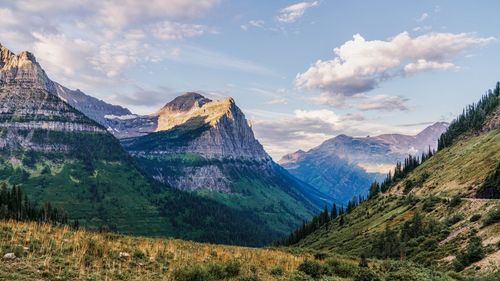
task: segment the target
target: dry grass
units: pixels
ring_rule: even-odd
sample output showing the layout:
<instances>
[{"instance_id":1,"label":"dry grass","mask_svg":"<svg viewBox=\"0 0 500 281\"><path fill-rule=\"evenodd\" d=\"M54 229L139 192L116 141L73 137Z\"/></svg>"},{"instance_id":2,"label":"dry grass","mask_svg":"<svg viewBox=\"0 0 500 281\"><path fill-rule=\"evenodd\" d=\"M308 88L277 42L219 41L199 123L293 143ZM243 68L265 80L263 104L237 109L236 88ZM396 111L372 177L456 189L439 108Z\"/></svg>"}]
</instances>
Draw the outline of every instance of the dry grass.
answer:
<instances>
[{"instance_id":1,"label":"dry grass","mask_svg":"<svg viewBox=\"0 0 500 281\"><path fill-rule=\"evenodd\" d=\"M262 280L275 280L268 274L271 268L278 265L283 268L285 272L293 271L307 257L303 255L296 255L278 250L249 248L206 244L177 240L125 236L108 233L99 233L82 230L74 231L67 226L57 227L32 223L12 221L0 221L0 248L2 256L8 252L15 252L19 257L12 261L3 260L0 264L0 280L171 280L172 272L176 269L195 264L202 264L219 263L237 260L241 262L241 276L257 274ZM127 252L131 257L120 257L120 252Z\"/></svg>"}]
</instances>

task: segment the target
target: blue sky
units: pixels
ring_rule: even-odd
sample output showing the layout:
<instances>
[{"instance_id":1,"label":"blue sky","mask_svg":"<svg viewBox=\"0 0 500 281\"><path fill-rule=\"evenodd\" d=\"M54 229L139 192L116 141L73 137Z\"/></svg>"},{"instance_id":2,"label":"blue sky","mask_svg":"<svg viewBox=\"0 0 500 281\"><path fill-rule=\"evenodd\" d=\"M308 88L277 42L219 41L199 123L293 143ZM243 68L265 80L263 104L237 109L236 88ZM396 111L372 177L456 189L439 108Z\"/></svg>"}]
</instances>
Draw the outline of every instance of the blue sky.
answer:
<instances>
[{"instance_id":1,"label":"blue sky","mask_svg":"<svg viewBox=\"0 0 500 281\"><path fill-rule=\"evenodd\" d=\"M152 113L181 92L198 91L216 99L222 96L232 96L251 121L256 135L275 159L300 148L308 149L335 135L342 133L359 136L396 132L413 134L435 121L449 121L466 105L476 100L500 78L496 61L500 56L500 16L500 1L304 1L154 0L145 5L138 1L37 1L33 0L9 1L0 0L0 43L16 52L28 49L34 53L51 78L71 88L76 88L111 103L123 105L140 114Z\"/></svg>"}]
</instances>

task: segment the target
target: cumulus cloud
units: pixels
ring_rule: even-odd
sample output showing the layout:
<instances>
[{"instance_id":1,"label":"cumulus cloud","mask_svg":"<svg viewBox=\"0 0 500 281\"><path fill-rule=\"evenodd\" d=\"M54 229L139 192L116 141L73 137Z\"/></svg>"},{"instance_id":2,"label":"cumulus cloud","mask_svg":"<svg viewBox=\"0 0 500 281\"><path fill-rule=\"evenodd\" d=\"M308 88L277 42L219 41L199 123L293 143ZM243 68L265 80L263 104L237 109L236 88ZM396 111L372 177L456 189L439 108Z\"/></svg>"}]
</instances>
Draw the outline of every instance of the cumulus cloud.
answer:
<instances>
[{"instance_id":1,"label":"cumulus cloud","mask_svg":"<svg viewBox=\"0 0 500 281\"><path fill-rule=\"evenodd\" d=\"M453 60L470 48L486 45L496 40L492 37L480 37L472 33L431 33L412 38L409 33L403 32L386 41L380 40L367 41L359 34L354 35L353 39L334 49L335 57L331 60L319 60L303 73L297 74L295 81L297 87L320 90L323 94L322 99L329 98L328 103L333 104L332 99L338 99L337 103L342 105L345 98L358 94L369 92L378 86L381 82L398 77L425 71L438 69L442 70L457 69Z\"/></svg>"},{"instance_id":2,"label":"cumulus cloud","mask_svg":"<svg viewBox=\"0 0 500 281\"><path fill-rule=\"evenodd\" d=\"M284 23L292 23L296 21L301 17L303 16L307 9L320 5L318 1L314 1L312 2L300 2L289 6L282 9L277 17L277 21Z\"/></svg>"}]
</instances>

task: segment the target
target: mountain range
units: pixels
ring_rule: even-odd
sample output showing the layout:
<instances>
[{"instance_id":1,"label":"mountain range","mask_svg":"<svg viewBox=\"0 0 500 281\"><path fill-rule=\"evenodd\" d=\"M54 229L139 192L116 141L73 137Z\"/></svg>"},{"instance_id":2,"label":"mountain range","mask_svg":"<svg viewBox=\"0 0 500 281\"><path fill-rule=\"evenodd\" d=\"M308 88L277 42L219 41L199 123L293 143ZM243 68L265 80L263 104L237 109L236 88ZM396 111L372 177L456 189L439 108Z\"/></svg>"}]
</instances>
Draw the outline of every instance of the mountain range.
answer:
<instances>
[{"instance_id":1,"label":"mountain range","mask_svg":"<svg viewBox=\"0 0 500 281\"><path fill-rule=\"evenodd\" d=\"M387 134L371 137L352 137L344 135L340 135L325 141L320 145L306 152L301 150L284 156L278 162L293 175L337 199L338 202L345 203L354 197L360 195L366 196L371 181L382 179L393 168L395 163L402 160L410 154L419 156L424 152L436 149L439 136L447 129L449 123L437 122L426 128L416 135L412 136L399 134Z\"/></svg>"},{"instance_id":2,"label":"mountain range","mask_svg":"<svg viewBox=\"0 0 500 281\"><path fill-rule=\"evenodd\" d=\"M83 226L109 228L126 233L149 235L170 235L183 238L222 243L252 245L261 245L282 236L330 202L334 199L292 176L273 161L254 137L253 132L244 115L231 98L218 101L212 101L196 93L187 93L168 103L156 113L146 116L133 115L128 109L108 104L76 90L71 90L51 80L31 53L23 52L17 55L0 45L1 137L0 142L1 156L0 179L9 183L20 185L34 202L49 202L65 209L72 220L78 220Z\"/></svg>"}]
</instances>

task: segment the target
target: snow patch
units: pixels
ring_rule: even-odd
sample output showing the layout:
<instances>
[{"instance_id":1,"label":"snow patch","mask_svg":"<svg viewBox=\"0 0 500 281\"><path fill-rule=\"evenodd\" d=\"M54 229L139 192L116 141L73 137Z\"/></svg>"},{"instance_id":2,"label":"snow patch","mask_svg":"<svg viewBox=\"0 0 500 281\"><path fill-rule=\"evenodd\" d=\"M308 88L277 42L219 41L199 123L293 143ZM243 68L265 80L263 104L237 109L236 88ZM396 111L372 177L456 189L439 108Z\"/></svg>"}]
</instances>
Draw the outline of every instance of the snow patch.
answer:
<instances>
[{"instance_id":1,"label":"snow patch","mask_svg":"<svg viewBox=\"0 0 500 281\"><path fill-rule=\"evenodd\" d=\"M119 115L121 116L113 115L105 115L104 118L112 120L114 119L123 120L129 120L137 118L139 116L131 114L133 115Z\"/></svg>"}]
</instances>

